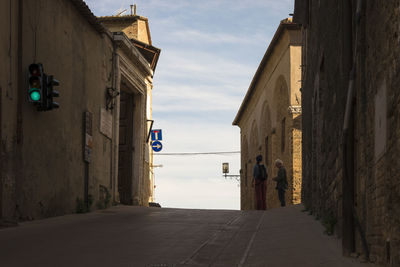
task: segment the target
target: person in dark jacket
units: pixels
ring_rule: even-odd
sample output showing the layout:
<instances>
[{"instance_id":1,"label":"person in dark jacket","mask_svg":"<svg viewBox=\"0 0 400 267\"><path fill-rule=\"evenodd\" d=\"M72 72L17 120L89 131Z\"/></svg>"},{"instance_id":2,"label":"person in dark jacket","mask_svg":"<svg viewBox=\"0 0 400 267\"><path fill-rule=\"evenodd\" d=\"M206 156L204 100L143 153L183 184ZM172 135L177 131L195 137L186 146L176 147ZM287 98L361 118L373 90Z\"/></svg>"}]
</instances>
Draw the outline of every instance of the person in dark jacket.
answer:
<instances>
[{"instance_id":1,"label":"person in dark jacket","mask_svg":"<svg viewBox=\"0 0 400 267\"><path fill-rule=\"evenodd\" d=\"M275 162L275 165L278 169L278 176L272 179L277 182L276 187L276 188L278 191L278 197L281 203L282 208L283 207L286 205L285 200L285 192L288 186L286 172L286 170L283 165L283 161L279 159L278 158Z\"/></svg>"},{"instance_id":2,"label":"person in dark jacket","mask_svg":"<svg viewBox=\"0 0 400 267\"><path fill-rule=\"evenodd\" d=\"M255 189L256 201L256 209L259 210L266 210L266 186L267 172L265 167L262 163L261 165L262 158L261 154L256 157L256 163L253 169L253 175L254 179L253 181Z\"/></svg>"}]
</instances>

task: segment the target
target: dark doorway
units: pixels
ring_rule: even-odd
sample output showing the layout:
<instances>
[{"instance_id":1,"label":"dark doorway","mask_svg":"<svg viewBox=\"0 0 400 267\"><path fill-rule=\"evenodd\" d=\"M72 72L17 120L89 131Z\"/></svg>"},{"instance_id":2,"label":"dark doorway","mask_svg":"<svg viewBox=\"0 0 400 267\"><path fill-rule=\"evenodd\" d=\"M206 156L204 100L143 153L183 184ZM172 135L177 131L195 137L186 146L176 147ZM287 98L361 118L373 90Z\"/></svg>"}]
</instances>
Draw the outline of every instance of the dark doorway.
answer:
<instances>
[{"instance_id":1,"label":"dark doorway","mask_svg":"<svg viewBox=\"0 0 400 267\"><path fill-rule=\"evenodd\" d=\"M119 151L118 174L118 186L120 201L123 204L131 205L133 201L132 198L132 178L133 168L132 164L133 154L133 94L121 91L120 98L120 109L119 132Z\"/></svg>"}]
</instances>

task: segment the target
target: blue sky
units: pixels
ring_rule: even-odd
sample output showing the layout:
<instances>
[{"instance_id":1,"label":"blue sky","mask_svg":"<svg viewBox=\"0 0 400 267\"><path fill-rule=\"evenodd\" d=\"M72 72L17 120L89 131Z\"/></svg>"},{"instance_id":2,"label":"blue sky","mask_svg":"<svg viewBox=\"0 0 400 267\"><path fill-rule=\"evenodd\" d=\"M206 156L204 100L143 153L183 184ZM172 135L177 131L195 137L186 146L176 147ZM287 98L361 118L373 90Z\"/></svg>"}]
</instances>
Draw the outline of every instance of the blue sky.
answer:
<instances>
[{"instance_id":1,"label":"blue sky","mask_svg":"<svg viewBox=\"0 0 400 267\"><path fill-rule=\"evenodd\" d=\"M163 129L163 153L182 152L240 151L240 130L232 122L238 110L254 74L280 21L293 12L294 0L136 0L137 14L148 18L153 45L162 50L154 77L153 102L154 129ZM155 164L163 164L162 168L155 168L156 182L157 186L155 190L156 201L165 207L223 209L240 209L240 189L236 180L222 178L222 162L230 162L230 174L238 174L240 167L240 155L165 156L154 154ZM126 8L130 14L130 5L134 1L122 0L85 0L96 16L114 15Z\"/></svg>"}]
</instances>

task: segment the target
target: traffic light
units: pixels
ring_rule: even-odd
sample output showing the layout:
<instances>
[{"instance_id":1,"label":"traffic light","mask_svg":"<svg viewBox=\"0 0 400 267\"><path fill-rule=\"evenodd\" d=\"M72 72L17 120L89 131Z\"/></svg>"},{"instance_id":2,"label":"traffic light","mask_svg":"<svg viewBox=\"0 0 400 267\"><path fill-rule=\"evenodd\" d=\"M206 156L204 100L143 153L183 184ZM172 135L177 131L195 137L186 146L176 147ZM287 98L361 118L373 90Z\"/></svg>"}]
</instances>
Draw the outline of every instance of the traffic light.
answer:
<instances>
[{"instance_id":1,"label":"traffic light","mask_svg":"<svg viewBox=\"0 0 400 267\"><path fill-rule=\"evenodd\" d=\"M58 80L54 79L53 75L45 75L42 64L38 63L38 64L34 63L29 65L29 78L28 101L32 103L37 106L37 111L45 111L54 109L59 107L59 103L53 101L53 97L59 97L59 92L52 87L57 86L60 84Z\"/></svg>"},{"instance_id":2,"label":"traffic light","mask_svg":"<svg viewBox=\"0 0 400 267\"><path fill-rule=\"evenodd\" d=\"M59 104L58 102L54 102L53 99L55 97L59 97L59 92L52 87L57 86L59 86L59 81L54 78L53 75L49 75L48 77L47 75L46 94L46 110L50 110L52 109L59 108Z\"/></svg>"},{"instance_id":3,"label":"traffic light","mask_svg":"<svg viewBox=\"0 0 400 267\"><path fill-rule=\"evenodd\" d=\"M45 79L42 66L39 62L39 64L33 64L29 65L29 80L28 97L28 101L40 106L43 104L43 87L45 84Z\"/></svg>"}]
</instances>

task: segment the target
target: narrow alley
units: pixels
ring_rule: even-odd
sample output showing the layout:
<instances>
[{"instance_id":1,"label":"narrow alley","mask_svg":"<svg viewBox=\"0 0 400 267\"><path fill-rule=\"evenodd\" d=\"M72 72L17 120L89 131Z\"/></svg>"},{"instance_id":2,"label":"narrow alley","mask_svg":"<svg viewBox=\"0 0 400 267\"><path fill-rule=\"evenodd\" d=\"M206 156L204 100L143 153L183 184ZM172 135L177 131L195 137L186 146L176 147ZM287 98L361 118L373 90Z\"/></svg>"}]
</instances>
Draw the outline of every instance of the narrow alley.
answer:
<instances>
[{"instance_id":1,"label":"narrow alley","mask_svg":"<svg viewBox=\"0 0 400 267\"><path fill-rule=\"evenodd\" d=\"M181 266L272 267L400 267L400 1L348 0L237 0L199 1L175 0L1 0L0 8L0 267L177 267Z\"/></svg>"}]
</instances>

